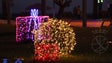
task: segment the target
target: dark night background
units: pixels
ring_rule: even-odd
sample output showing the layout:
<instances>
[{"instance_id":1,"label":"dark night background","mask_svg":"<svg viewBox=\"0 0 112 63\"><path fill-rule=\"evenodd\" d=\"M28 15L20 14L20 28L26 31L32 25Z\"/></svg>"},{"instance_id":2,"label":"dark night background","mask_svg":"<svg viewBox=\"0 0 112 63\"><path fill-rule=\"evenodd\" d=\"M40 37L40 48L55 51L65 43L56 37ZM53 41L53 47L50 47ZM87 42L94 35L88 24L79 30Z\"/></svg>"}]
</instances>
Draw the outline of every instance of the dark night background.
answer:
<instances>
[{"instance_id":1,"label":"dark night background","mask_svg":"<svg viewBox=\"0 0 112 63\"><path fill-rule=\"evenodd\" d=\"M14 14L15 13L19 13L24 12L26 7L32 5L36 3L40 3L42 1L40 0L13 0L12 13ZM70 7L68 7L64 10L67 11L68 11L72 12L74 7L75 6L80 5L82 8L82 0L73 0L73 1L70 5ZM93 0L87 0L87 11L88 13L92 13L93 5ZM108 1L104 0L103 7L102 5L103 10L107 10L107 2ZM52 0L46 0L48 6L52 7L53 3ZM2 1L3 0L0 0L0 13L2 13L2 3L1 5ZM51 13L54 11L51 9L47 11L47 13ZM56 4L56 9L55 7L56 13L58 11L58 7Z\"/></svg>"},{"instance_id":2,"label":"dark night background","mask_svg":"<svg viewBox=\"0 0 112 63\"><path fill-rule=\"evenodd\" d=\"M87 0L87 7L86 9L86 4L84 4L86 0L72 0L72 2L67 7L63 7L65 8L63 12L60 12L63 14L59 14L59 9L61 8L63 8L56 4L56 1L58 1L59 0L55 0L55 6L52 0L12 0L12 1L11 5L10 5L11 0L4 0L0 0L0 63L3 63L3 59L6 58L8 59L8 63L14 63L16 59L20 58L23 62L24 63L34 63L34 44L30 40L26 40L22 42L18 43L16 41L16 31L18 23L17 25L16 22L16 17L21 16L26 16L30 15L30 12L31 8L38 8L39 10L39 15L47 15L51 18L63 19L63 20L68 22L73 29L75 33L76 43L77 43L74 49L70 55L59 57L61 58L59 63L112 63L112 0L104 0L104 3L99 3L98 5L97 0ZM74 7L78 7L76 6L80 5L80 10L82 11L81 15L78 15L74 13L73 12ZM95 51L94 47L92 50L92 44L96 43L95 48L99 51ZM43 3L42 1L46 2L46 6L41 4ZM103 53L99 53L100 50L104 49L103 50L105 51L100 51ZM65 1L71 1L69 0L62 0ZM111 7L109 7L109 4L111 4ZM107 41L103 41L104 38ZM109 48L105 49L105 46L107 47ZM5 1L5 4L2 3ZM46 13L45 10L45 6L46 8ZM106 32L106 33L104 32L105 30ZM87 10L87 15L86 13ZM95 31L96 33L93 32ZM21 22L23 22L22 20ZM103 39L101 38L103 37ZM56 63L55 61L54 63ZM109 1L111 2L108 2ZM3 5L3 8L2 6ZM2 11L3 10L5 11ZM95 40L97 41L94 41Z\"/></svg>"}]
</instances>

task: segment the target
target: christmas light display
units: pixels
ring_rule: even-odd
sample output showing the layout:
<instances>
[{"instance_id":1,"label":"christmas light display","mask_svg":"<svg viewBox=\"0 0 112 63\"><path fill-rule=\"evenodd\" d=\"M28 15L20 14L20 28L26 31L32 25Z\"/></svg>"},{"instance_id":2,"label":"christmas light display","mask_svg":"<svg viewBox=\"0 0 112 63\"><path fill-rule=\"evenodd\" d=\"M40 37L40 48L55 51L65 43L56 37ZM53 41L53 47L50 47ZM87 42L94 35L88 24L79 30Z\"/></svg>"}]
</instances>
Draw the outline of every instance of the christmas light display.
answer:
<instances>
[{"instance_id":1,"label":"christmas light display","mask_svg":"<svg viewBox=\"0 0 112 63\"><path fill-rule=\"evenodd\" d=\"M47 21L49 18L49 16L27 16L23 17L17 17L16 20L16 42L20 42L29 40L33 41L34 39L34 35L30 32L35 29L39 29L39 24L40 24ZM31 15L38 15L34 13L34 14ZM32 10L32 12L33 12L33 11Z\"/></svg>"},{"instance_id":2,"label":"christmas light display","mask_svg":"<svg viewBox=\"0 0 112 63\"><path fill-rule=\"evenodd\" d=\"M38 17L38 9L31 9L31 17L35 17L33 19L34 24L33 27L34 30L40 27L39 26L40 21ZM32 23L32 19L30 19L29 23L28 32L30 32L31 28L30 28ZM36 23L36 16L37 18L38 23ZM33 34L30 35L32 36L31 39L33 39ZM29 36L28 37L29 39Z\"/></svg>"},{"instance_id":3,"label":"christmas light display","mask_svg":"<svg viewBox=\"0 0 112 63\"><path fill-rule=\"evenodd\" d=\"M16 20L16 40L17 42L20 41L26 40L27 39L26 35L27 37L27 31L26 27L27 29L26 19L23 17L17 17Z\"/></svg>"},{"instance_id":4,"label":"christmas light display","mask_svg":"<svg viewBox=\"0 0 112 63\"><path fill-rule=\"evenodd\" d=\"M54 61L58 59L58 46L55 44L43 44L39 43L41 44L35 45L36 50L35 48L35 55L34 60L36 60L40 62L46 62L50 61L48 62Z\"/></svg>"},{"instance_id":5,"label":"christmas light display","mask_svg":"<svg viewBox=\"0 0 112 63\"><path fill-rule=\"evenodd\" d=\"M70 24L68 24L68 23L61 20L57 20L49 19L48 22L42 23L40 25L39 29L35 30L32 31L33 34L34 32L34 37L35 41L34 39L35 53L35 59L36 57L39 61L40 58L44 61L45 58L52 58L48 56L53 55L57 56L59 54L67 54L71 53L72 49L73 50L76 43L75 38L75 34L73 30L70 26ZM47 53L49 52L52 51L48 48L47 50L46 47L49 47L53 45L52 44L56 45L56 47L55 45L56 49L54 48L56 52L55 53L57 54L52 53L48 54ZM39 39L37 38L38 36L38 31L40 31L44 38ZM42 51L48 51L43 53L42 52ZM47 54L47 55L46 57L46 53Z\"/></svg>"},{"instance_id":6,"label":"christmas light display","mask_svg":"<svg viewBox=\"0 0 112 63\"><path fill-rule=\"evenodd\" d=\"M50 28L49 24L45 26L43 25L47 23L47 22L43 24L41 22L39 29L35 30L32 31L33 35L34 34L35 39L34 40L36 44L37 40L39 44L40 42L38 41L45 40L49 40L50 38ZM44 32L46 33L43 33Z\"/></svg>"}]
</instances>

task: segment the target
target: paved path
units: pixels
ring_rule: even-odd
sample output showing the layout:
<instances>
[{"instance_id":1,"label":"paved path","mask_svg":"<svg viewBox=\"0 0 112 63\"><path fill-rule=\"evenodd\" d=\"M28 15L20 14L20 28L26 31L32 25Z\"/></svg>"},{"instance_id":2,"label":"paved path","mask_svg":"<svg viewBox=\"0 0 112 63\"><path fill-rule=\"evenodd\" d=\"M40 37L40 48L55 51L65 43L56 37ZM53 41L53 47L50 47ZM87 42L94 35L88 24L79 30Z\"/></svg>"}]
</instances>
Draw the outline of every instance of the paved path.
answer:
<instances>
[{"instance_id":1,"label":"paved path","mask_svg":"<svg viewBox=\"0 0 112 63\"><path fill-rule=\"evenodd\" d=\"M101 20L97 21L87 21L87 27L101 27L101 25L103 21L99 21ZM82 27L82 21L78 20L80 21L74 21L70 22L71 26ZM110 22L109 21L105 21L103 25L104 26L109 26Z\"/></svg>"},{"instance_id":2,"label":"paved path","mask_svg":"<svg viewBox=\"0 0 112 63\"><path fill-rule=\"evenodd\" d=\"M0 19L0 24L7 24L7 20L4 20ZM15 25L15 21L11 20L11 24L14 25Z\"/></svg>"},{"instance_id":3,"label":"paved path","mask_svg":"<svg viewBox=\"0 0 112 63\"><path fill-rule=\"evenodd\" d=\"M101 20L88 20L87 23L87 27L101 27L101 25L103 21ZM75 20L70 22L71 26L80 27L82 27L82 21L80 20ZM104 26L109 26L110 22L108 20L104 22ZM0 20L0 24L7 24L7 21L5 20ZM15 21L11 21L11 24L14 25L17 23Z\"/></svg>"}]
</instances>

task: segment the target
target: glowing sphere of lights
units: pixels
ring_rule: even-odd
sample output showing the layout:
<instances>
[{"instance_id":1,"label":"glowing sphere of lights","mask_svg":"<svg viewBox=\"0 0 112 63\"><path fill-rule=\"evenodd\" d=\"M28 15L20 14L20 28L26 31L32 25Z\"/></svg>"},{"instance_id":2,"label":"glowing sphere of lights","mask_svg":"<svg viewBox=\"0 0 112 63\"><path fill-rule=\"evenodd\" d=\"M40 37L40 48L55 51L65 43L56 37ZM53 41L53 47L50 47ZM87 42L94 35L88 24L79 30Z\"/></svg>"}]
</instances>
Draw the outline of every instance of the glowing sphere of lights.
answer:
<instances>
[{"instance_id":1,"label":"glowing sphere of lights","mask_svg":"<svg viewBox=\"0 0 112 63\"><path fill-rule=\"evenodd\" d=\"M35 40L34 44L35 46L39 44L39 43L44 44L57 44L59 49L59 53L62 54L66 54L71 53L72 49L73 50L76 43L75 38L75 34L73 30L70 26L70 24L68 24L68 23L61 20L58 20L54 19L56 20L50 19L49 18L48 22L47 22L40 24L39 30L35 30L33 31L34 35L34 42ZM38 36L38 32L40 32L41 38L42 39L37 38ZM36 46L35 49L37 49Z\"/></svg>"}]
</instances>

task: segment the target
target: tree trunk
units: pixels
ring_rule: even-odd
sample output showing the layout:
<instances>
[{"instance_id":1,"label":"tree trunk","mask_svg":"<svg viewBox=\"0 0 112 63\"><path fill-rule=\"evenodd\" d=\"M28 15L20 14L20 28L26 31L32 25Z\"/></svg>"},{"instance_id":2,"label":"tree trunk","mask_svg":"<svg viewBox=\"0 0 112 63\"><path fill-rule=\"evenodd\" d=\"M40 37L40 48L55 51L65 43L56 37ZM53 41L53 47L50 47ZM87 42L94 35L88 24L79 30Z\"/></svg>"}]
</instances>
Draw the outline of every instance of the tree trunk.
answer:
<instances>
[{"instance_id":1,"label":"tree trunk","mask_svg":"<svg viewBox=\"0 0 112 63\"><path fill-rule=\"evenodd\" d=\"M97 0L93 0L93 15L94 19L98 18L98 7Z\"/></svg>"},{"instance_id":2,"label":"tree trunk","mask_svg":"<svg viewBox=\"0 0 112 63\"><path fill-rule=\"evenodd\" d=\"M41 0L41 11L42 15L45 15L46 13L46 0Z\"/></svg>"},{"instance_id":3,"label":"tree trunk","mask_svg":"<svg viewBox=\"0 0 112 63\"><path fill-rule=\"evenodd\" d=\"M87 25L87 14L86 16L87 8L87 0L83 0L82 3L83 4L82 8L83 12L82 10L82 17L83 15L82 19L83 23L83 27L86 27Z\"/></svg>"},{"instance_id":4,"label":"tree trunk","mask_svg":"<svg viewBox=\"0 0 112 63\"><path fill-rule=\"evenodd\" d=\"M6 1L7 5L7 22L8 20L7 24L10 24L11 22L11 3L12 1L11 0L8 0Z\"/></svg>"},{"instance_id":5,"label":"tree trunk","mask_svg":"<svg viewBox=\"0 0 112 63\"><path fill-rule=\"evenodd\" d=\"M6 20L7 15L7 11L6 0L2 0L2 14L3 18L5 18Z\"/></svg>"},{"instance_id":6,"label":"tree trunk","mask_svg":"<svg viewBox=\"0 0 112 63\"><path fill-rule=\"evenodd\" d=\"M62 18L63 16L65 6L64 8L64 6L60 6L58 13L57 18Z\"/></svg>"}]
</instances>

